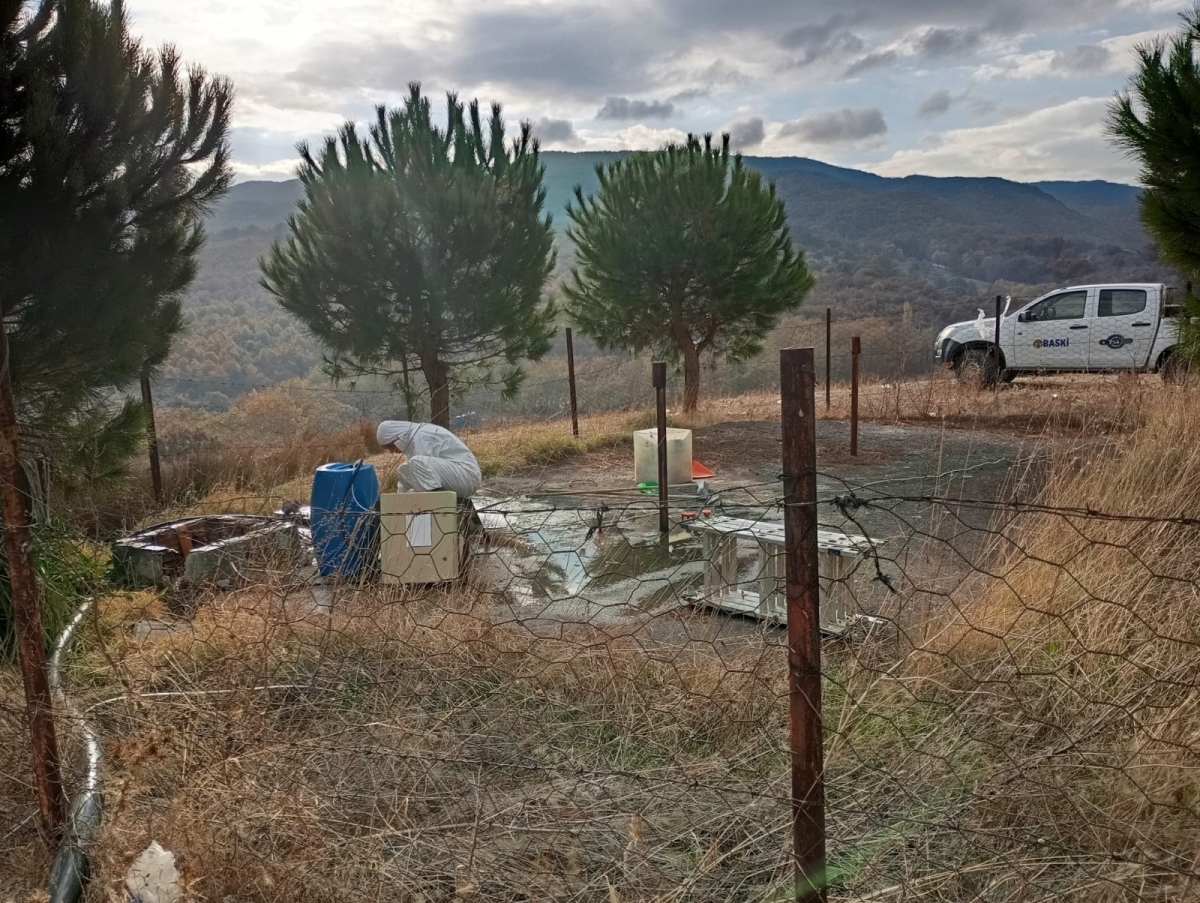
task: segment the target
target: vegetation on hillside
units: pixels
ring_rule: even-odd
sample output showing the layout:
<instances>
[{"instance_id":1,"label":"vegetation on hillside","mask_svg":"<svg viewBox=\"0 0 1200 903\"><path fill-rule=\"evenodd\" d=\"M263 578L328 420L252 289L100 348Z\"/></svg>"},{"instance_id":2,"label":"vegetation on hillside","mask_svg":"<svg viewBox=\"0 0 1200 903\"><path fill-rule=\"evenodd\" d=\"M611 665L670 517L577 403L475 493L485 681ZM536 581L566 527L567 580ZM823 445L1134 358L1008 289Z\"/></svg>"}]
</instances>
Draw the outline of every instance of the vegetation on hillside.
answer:
<instances>
[{"instance_id":1,"label":"vegetation on hillside","mask_svg":"<svg viewBox=\"0 0 1200 903\"><path fill-rule=\"evenodd\" d=\"M728 133L716 149L710 137L689 136L686 143L630 156L598 171L600 188L589 198L577 187L575 203L568 207L568 235L575 246L575 265L563 291L570 317L603 348L625 349L635 354L649 349L680 364L684 376L683 411L694 412L699 399L702 362L706 359L749 360L762 352L763 341L780 316L797 308L813 283L802 253L791 242L784 205L756 171L746 168L740 155L730 156Z\"/></svg>"},{"instance_id":2,"label":"vegetation on hillside","mask_svg":"<svg viewBox=\"0 0 1200 903\"><path fill-rule=\"evenodd\" d=\"M301 179L306 192L289 224L289 235L263 261L264 285L286 311L299 319L326 350L326 372L333 377L384 376L413 400L410 371L424 375L432 422L449 427L452 389L473 383L499 386L505 395L514 395L522 380L521 363L546 353L555 313L543 293L554 263L552 222L543 212L545 196L537 146L526 123L510 149L498 104L484 126L477 100L466 107L450 94L445 128L433 124L431 103L413 83L403 107L389 111L381 105L368 140L361 140L350 122L315 155L302 147Z\"/></svg>"},{"instance_id":3,"label":"vegetation on hillside","mask_svg":"<svg viewBox=\"0 0 1200 903\"><path fill-rule=\"evenodd\" d=\"M778 196L785 202L791 231L817 281L804 304L818 315L831 306L836 320L880 316L898 321L905 304L911 304L916 322L933 329L957 319L971 318L997 294L1028 300L1056 285L1113 279L1178 282L1178 277L1156 261L1138 222L1136 189L1105 183L1048 183L1041 189L997 179L887 179L801 159L747 159L745 164L775 181ZM177 342L156 391L163 401L219 410L255 387L316 374L322 353L305 329L259 286L256 262L277 239L300 191L299 183L251 183L235 186L208 223L214 234L202 254L201 270L184 306L190 326ZM595 168L628 155L544 152L538 157L545 166L546 210L555 219L558 260L551 282L565 280L574 261L565 208L577 183L590 195L598 185ZM577 335L577 356L603 358L605 353ZM559 341L549 353L553 357L565 353Z\"/></svg>"}]
</instances>

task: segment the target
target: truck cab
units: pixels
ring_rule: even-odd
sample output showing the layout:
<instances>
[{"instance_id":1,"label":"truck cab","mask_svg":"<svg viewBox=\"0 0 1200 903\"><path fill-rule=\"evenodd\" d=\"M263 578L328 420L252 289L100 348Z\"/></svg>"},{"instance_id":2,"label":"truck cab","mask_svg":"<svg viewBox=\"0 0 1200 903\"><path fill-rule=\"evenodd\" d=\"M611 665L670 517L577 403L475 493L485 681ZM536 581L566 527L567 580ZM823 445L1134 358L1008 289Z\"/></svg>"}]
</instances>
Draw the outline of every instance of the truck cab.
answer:
<instances>
[{"instance_id":1,"label":"truck cab","mask_svg":"<svg viewBox=\"0 0 1200 903\"><path fill-rule=\"evenodd\" d=\"M1126 370L1163 370L1177 341L1170 288L1159 284L1132 283L1078 286L1058 289L1001 316L999 320L981 311L977 320L952 324L939 332L934 349L935 358L963 374L976 373L986 384L1030 373L1057 372L1096 372Z\"/></svg>"}]
</instances>

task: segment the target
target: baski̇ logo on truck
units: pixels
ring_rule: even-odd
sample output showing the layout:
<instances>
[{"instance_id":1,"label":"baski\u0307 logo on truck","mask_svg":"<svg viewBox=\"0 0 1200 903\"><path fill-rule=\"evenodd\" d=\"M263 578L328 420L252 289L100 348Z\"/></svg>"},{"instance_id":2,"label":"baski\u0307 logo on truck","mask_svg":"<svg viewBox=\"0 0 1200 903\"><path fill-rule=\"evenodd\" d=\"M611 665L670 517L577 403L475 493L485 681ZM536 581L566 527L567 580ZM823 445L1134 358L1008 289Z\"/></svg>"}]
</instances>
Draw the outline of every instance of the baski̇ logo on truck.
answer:
<instances>
[{"instance_id":1,"label":"baski\u0307 logo on truck","mask_svg":"<svg viewBox=\"0 0 1200 903\"><path fill-rule=\"evenodd\" d=\"M1065 347L1069 346L1069 339L1065 338L1057 338L1053 339L1035 339L1032 346L1036 349L1055 347Z\"/></svg>"}]
</instances>

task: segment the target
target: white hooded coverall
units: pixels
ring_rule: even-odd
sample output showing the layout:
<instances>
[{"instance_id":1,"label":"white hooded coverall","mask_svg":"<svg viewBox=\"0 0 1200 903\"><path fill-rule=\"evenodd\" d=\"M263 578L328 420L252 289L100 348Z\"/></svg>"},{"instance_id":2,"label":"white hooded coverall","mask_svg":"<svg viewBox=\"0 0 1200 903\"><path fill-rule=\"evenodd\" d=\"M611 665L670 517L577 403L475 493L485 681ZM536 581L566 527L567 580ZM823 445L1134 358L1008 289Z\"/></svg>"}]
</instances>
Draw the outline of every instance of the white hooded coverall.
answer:
<instances>
[{"instance_id":1,"label":"white hooded coverall","mask_svg":"<svg viewBox=\"0 0 1200 903\"><path fill-rule=\"evenodd\" d=\"M406 458L397 471L401 490L430 491L439 490L453 490L460 499L471 498L480 487L482 480L480 468L476 458L466 445L450 431L434 424L399 421L384 421L377 428L377 441L382 446L391 446L404 453Z\"/></svg>"}]
</instances>

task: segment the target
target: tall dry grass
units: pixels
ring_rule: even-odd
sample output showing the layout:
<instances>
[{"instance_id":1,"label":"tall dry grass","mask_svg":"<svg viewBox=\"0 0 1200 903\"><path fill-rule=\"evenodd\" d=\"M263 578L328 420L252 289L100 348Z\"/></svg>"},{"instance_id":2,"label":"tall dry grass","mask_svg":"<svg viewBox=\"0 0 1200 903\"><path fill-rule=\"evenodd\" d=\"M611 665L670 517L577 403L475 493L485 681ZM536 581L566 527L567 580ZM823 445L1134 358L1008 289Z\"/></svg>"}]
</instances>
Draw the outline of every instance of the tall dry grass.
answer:
<instances>
[{"instance_id":1,"label":"tall dry grass","mask_svg":"<svg viewBox=\"0 0 1200 903\"><path fill-rule=\"evenodd\" d=\"M777 839L787 820L782 790L779 649L763 641L720 654L709 645L649 646L630 630L621 636L582 626L552 637L496 622L492 600L478 590L414 593L346 592L328 614L305 609L304 589L279 585L244 590L202 606L186 631L138 641L126 628L130 620L163 613L152 601L112 599L102 604L91 640L93 652L76 665L75 681L108 738L110 801L93 899L115 889L129 863L151 838L184 855L192 891L205 899L308 900L759 899L772 895L788 872Z\"/></svg>"},{"instance_id":2,"label":"tall dry grass","mask_svg":"<svg viewBox=\"0 0 1200 903\"><path fill-rule=\"evenodd\" d=\"M895 676L875 684L883 700L911 699L953 718L956 729L947 733L980 755L969 798L974 817L1000 844L1075 861L1080 867L1065 899L1109 901L1200 899L1196 841L1200 834L1200 518L1200 409L1194 389L1160 389L1141 413L1144 423L1096 458L1059 460L1042 499L1035 505L997 513L996 559L953 593L951 609ZM947 746L932 732L916 742L927 754Z\"/></svg>"}]
</instances>

